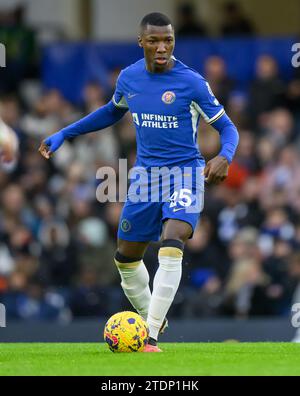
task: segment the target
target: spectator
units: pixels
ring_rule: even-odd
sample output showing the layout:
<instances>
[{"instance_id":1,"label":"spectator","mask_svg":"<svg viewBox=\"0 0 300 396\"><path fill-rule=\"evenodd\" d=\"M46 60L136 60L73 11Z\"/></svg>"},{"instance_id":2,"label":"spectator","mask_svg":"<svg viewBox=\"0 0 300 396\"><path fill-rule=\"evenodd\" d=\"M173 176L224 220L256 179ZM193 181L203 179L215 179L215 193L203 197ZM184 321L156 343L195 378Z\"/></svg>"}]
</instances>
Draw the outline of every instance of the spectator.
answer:
<instances>
[{"instance_id":1,"label":"spectator","mask_svg":"<svg viewBox=\"0 0 300 396\"><path fill-rule=\"evenodd\" d=\"M252 126L257 126L258 118L264 113L270 111L284 103L285 86L279 76L278 66L274 58L268 55L262 55L257 59L256 66L256 76L250 87L249 100L249 110L250 119L252 119Z\"/></svg>"},{"instance_id":2,"label":"spectator","mask_svg":"<svg viewBox=\"0 0 300 396\"><path fill-rule=\"evenodd\" d=\"M228 77L225 62L221 57L217 56L210 56L206 61L204 66L205 70L205 77L209 83L212 90L214 94L218 99L226 108L227 106L230 94L233 90L235 85L234 81Z\"/></svg>"},{"instance_id":3,"label":"spectator","mask_svg":"<svg viewBox=\"0 0 300 396\"><path fill-rule=\"evenodd\" d=\"M229 245L228 253L230 258L232 262L242 261L243 260L253 259L259 260L261 257L261 253L258 244L258 232L256 228L250 227L243 227L240 231L232 240Z\"/></svg>"},{"instance_id":4,"label":"spectator","mask_svg":"<svg viewBox=\"0 0 300 396\"><path fill-rule=\"evenodd\" d=\"M247 112L247 96L245 93L237 91L233 91L235 92L230 92L230 96L228 96L226 111L234 123L238 128L239 129L245 129L249 128L250 125Z\"/></svg>"},{"instance_id":5,"label":"spectator","mask_svg":"<svg viewBox=\"0 0 300 396\"><path fill-rule=\"evenodd\" d=\"M64 299L56 293L46 292L38 281L34 279L28 280L25 275L19 272L20 273L14 273L10 280L9 292L5 295L3 300L6 307L7 313L8 316L15 319L20 319L29 321L54 320L64 322L70 318L70 314L68 308L66 308Z\"/></svg>"},{"instance_id":6,"label":"spectator","mask_svg":"<svg viewBox=\"0 0 300 396\"><path fill-rule=\"evenodd\" d=\"M184 313L185 317L207 317L216 316L221 313L221 305L223 301L223 295L222 284L219 278L212 273L210 273L198 289L189 293L186 292L187 296Z\"/></svg>"},{"instance_id":7,"label":"spectator","mask_svg":"<svg viewBox=\"0 0 300 396\"><path fill-rule=\"evenodd\" d=\"M255 174L258 170L259 165L255 150L256 143L254 134L250 131L244 130L240 130L240 140L238 149L235 158L235 162L239 164L241 168L245 170L249 174Z\"/></svg>"},{"instance_id":8,"label":"spectator","mask_svg":"<svg viewBox=\"0 0 300 396\"><path fill-rule=\"evenodd\" d=\"M210 270L209 274L213 273L217 276L223 279L226 275L228 270L228 265L221 249L214 241L213 236L213 227L208 218L203 218L201 225L195 231L192 239L187 242L184 256L185 260L183 275L183 279L187 278L189 285L197 285L197 279L201 271Z\"/></svg>"},{"instance_id":9,"label":"spectator","mask_svg":"<svg viewBox=\"0 0 300 396\"><path fill-rule=\"evenodd\" d=\"M88 114L102 106L106 103L105 96L105 92L102 86L96 81L90 81L84 88L83 99L84 97L84 109L86 114Z\"/></svg>"},{"instance_id":10,"label":"spectator","mask_svg":"<svg viewBox=\"0 0 300 396\"><path fill-rule=\"evenodd\" d=\"M42 264L39 269L39 276L45 285L59 287L66 287L72 284L74 274L77 272L78 266L78 256L77 247L74 241L70 240L70 235L66 225L61 222L47 221L40 228L39 235L39 239L41 243L41 247L40 260Z\"/></svg>"},{"instance_id":11,"label":"spectator","mask_svg":"<svg viewBox=\"0 0 300 396\"><path fill-rule=\"evenodd\" d=\"M286 107L289 108L293 115L295 117L297 121L297 125L299 125L300 113L300 74L299 77L294 79L293 80L289 82L286 94Z\"/></svg>"},{"instance_id":12,"label":"spectator","mask_svg":"<svg viewBox=\"0 0 300 396\"><path fill-rule=\"evenodd\" d=\"M190 3L183 3L178 7L177 12L177 24L176 35L179 37L202 37L206 35L206 29L202 23L196 19L196 11L194 6Z\"/></svg>"},{"instance_id":13,"label":"spectator","mask_svg":"<svg viewBox=\"0 0 300 396\"><path fill-rule=\"evenodd\" d=\"M221 27L221 31L222 35L227 36L243 36L241 35L247 36L255 34L254 28L252 23L244 14L239 4L235 2L227 2L223 7L223 22Z\"/></svg>"},{"instance_id":14,"label":"spectator","mask_svg":"<svg viewBox=\"0 0 300 396\"><path fill-rule=\"evenodd\" d=\"M272 301L272 311L273 315L288 315L290 311L291 297L291 279L288 270L288 262L292 252L292 242L279 238L275 238L274 243L274 247L271 255L264 260L263 265L264 270L270 278L270 284L267 289L268 296Z\"/></svg>"},{"instance_id":15,"label":"spectator","mask_svg":"<svg viewBox=\"0 0 300 396\"><path fill-rule=\"evenodd\" d=\"M264 126L262 131L266 137L274 143L275 147L282 147L293 141L295 137L295 131L294 120L291 113L287 109L283 108L278 108L265 114Z\"/></svg>"},{"instance_id":16,"label":"spectator","mask_svg":"<svg viewBox=\"0 0 300 396\"><path fill-rule=\"evenodd\" d=\"M19 144L17 136L13 130L3 122L0 117L0 166L3 167L3 164L16 164L18 152Z\"/></svg>"},{"instance_id":17,"label":"spectator","mask_svg":"<svg viewBox=\"0 0 300 396\"><path fill-rule=\"evenodd\" d=\"M21 5L16 7L9 12L0 12L0 43L6 43L6 68L1 70L0 91L4 93L13 92L17 91L22 80L27 77L36 77L38 74L38 49L35 31L24 24L24 17L25 7Z\"/></svg>"},{"instance_id":18,"label":"spectator","mask_svg":"<svg viewBox=\"0 0 300 396\"><path fill-rule=\"evenodd\" d=\"M265 208L269 207L276 196L275 194L280 192L283 196L281 201L282 205L289 205L292 210L299 214L300 208L299 196L300 184L300 175L299 171L300 161L298 153L293 146L287 146L282 148L278 156L278 161L267 168L266 169L263 175L263 181L264 187L261 191L260 195L262 204Z\"/></svg>"},{"instance_id":19,"label":"spectator","mask_svg":"<svg viewBox=\"0 0 300 396\"><path fill-rule=\"evenodd\" d=\"M97 316L97 317L106 316L109 314L109 299L103 288L98 285L98 281L96 272L91 269L83 269L79 275L78 284L72 291L70 303L71 309L74 316L80 317Z\"/></svg>"},{"instance_id":20,"label":"spectator","mask_svg":"<svg viewBox=\"0 0 300 396\"><path fill-rule=\"evenodd\" d=\"M263 315L269 315L272 313L271 302L267 294L267 287L269 283L269 279L262 269L260 262L253 258L252 258L239 261L233 264L231 273L225 287L225 296L223 306L224 313L235 315L237 317L243 317Z\"/></svg>"},{"instance_id":21,"label":"spectator","mask_svg":"<svg viewBox=\"0 0 300 396\"><path fill-rule=\"evenodd\" d=\"M261 183L261 179L257 176L251 176L245 182L241 189L241 201L243 202L245 214L244 215L240 222L242 227L251 226L256 228L256 229L260 228L264 218L264 212L261 207L259 197L260 199Z\"/></svg>"},{"instance_id":22,"label":"spectator","mask_svg":"<svg viewBox=\"0 0 300 396\"><path fill-rule=\"evenodd\" d=\"M292 294L292 299L291 303L292 305L296 304L300 304L300 254L298 249L290 258L289 265L288 271L289 269L289 274L292 280L291 288ZM298 329L292 341L295 342L299 343L300 341L300 329Z\"/></svg>"}]
</instances>

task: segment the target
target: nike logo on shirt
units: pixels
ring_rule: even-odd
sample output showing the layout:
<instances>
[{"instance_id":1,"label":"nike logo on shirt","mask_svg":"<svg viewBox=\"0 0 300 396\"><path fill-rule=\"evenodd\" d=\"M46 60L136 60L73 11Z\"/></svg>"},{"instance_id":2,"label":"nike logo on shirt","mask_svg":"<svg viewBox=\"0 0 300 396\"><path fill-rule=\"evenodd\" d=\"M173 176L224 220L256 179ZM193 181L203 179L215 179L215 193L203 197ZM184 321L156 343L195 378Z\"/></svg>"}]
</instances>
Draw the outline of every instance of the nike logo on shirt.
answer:
<instances>
[{"instance_id":1,"label":"nike logo on shirt","mask_svg":"<svg viewBox=\"0 0 300 396\"><path fill-rule=\"evenodd\" d=\"M130 99L138 95L137 93L133 94L128 94L128 99Z\"/></svg>"}]
</instances>

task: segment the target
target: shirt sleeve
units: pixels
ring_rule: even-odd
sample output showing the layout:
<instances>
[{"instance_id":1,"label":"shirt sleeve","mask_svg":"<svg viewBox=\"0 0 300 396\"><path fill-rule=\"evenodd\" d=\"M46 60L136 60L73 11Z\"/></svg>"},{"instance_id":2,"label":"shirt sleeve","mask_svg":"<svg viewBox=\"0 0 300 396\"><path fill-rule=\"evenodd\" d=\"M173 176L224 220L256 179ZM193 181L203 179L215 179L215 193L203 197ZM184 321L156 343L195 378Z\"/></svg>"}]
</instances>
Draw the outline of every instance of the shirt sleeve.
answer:
<instances>
[{"instance_id":1,"label":"shirt sleeve","mask_svg":"<svg viewBox=\"0 0 300 396\"><path fill-rule=\"evenodd\" d=\"M207 81L201 77L196 81L195 85L194 102L194 106L198 112L208 124L212 124L224 115L225 111L223 107L219 102L212 91Z\"/></svg>"},{"instance_id":2,"label":"shirt sleeve","mask_svg":"<svg viewBox=\"0 0 300 396\"><path fill-rule=\"evenodd\" d=\"M114 94L113 93L112 101L116 107L120 108L127 109L129 108L127 103L125 94L124 89L124 72L122 71L119 76L117 80L116 87Z\"/></svg>"}]
</instances>

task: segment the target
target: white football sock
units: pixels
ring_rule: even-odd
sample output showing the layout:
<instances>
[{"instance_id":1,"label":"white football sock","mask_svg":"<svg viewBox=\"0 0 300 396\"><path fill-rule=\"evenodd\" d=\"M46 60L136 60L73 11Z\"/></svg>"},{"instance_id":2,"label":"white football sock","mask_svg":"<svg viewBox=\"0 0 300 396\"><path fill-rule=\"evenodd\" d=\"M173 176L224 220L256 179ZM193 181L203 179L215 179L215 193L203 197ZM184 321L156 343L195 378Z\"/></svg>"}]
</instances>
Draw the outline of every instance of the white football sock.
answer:
<instances>
[{"instance_id":1,"label":"white football sock","mask_svg":"<svg viewBox=\"0 0 300 396\"><path fill-rule=\"evenodd\" d=\"M126 296L132 305L137 311L145 320L147 319L148 311L151 295L149 284L149 275L143 260L136 261L131 263L121 263L115 259L115 262L119 271L121 278L121 285Z\"/></svg>"},{"instance_id":2,"label":"white football sock","mask_svg":"<svg viewBox=\"0 0 300 396\"><path fill-rule=\"evenodd\" d=\"M182 260L183 252L181 249L174 247L162 247L159 251L159 266L154 279L152 296L151 297L148 316L147 320L150 332L149 336L157 340L159 331L169 309L173 301L179 285L180 283L182 271Z\"/></svg>"}]
</instances>

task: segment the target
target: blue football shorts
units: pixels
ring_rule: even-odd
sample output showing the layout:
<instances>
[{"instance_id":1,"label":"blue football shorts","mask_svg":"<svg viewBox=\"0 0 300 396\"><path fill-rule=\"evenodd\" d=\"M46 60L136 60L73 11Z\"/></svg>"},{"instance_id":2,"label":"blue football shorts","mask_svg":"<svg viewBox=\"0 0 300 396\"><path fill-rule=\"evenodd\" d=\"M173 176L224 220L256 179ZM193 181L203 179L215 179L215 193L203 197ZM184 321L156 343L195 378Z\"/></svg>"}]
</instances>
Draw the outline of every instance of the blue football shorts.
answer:
<instances>
[{"instance_id":1,"label":"blue football shorts","mask_svg":"<svg viewBox=\"0 0 300 396\"><path fill-rule=\"evenodd\" d=\"M118 231L118 238L124 240L140 242L159 241L162 230L163 224L166 220L171 219L180 220L191 225L193 231L191 237L198 222L204 205L204 177L203 173L204 167L200 161L194 161L190 166L182 168L178 167L170 173L168 168L164 168L165 172L160 171L163 168L154 168L147 172L143 169L136 168L136 172L132 177L126 200L121 214Z\"/></svg>"}]
</instances>

